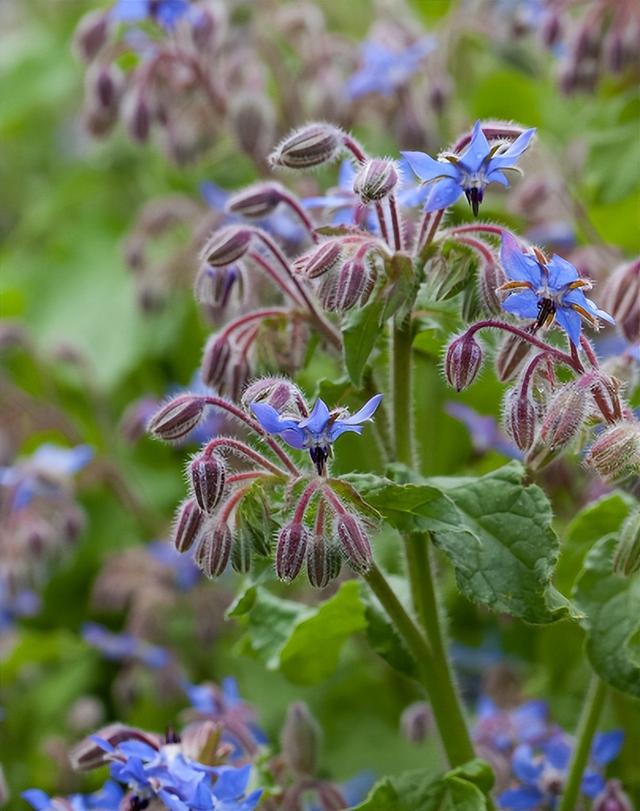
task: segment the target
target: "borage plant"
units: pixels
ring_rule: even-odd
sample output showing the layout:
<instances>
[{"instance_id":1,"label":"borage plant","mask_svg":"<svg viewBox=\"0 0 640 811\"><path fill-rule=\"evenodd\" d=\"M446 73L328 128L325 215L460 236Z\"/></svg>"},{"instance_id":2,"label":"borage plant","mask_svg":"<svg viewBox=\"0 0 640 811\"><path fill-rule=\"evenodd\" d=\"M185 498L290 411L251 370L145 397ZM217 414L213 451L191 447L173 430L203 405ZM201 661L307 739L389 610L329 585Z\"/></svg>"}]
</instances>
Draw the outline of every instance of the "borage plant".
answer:
<instances>
[{"instance_id":1,"label":"borage plant","mask_svg":"<svg viewBox=\"0 0 640 811\"><path fill-rule=\"evenodd\" d=\"M327 123L312 123L288 135L270 156L272 167L304 172L342 158L351 163L349 185L312 203L323 219L313 220L294 192L270 180L239 191L228 200L229 209L247 220L213 232L202 249L196 291L208 304L219 303L225 320L205 346L200 376L211 392L184 393L163 405L148 423L151 435L166 441L181 440L214 409L237 424L237 432L212 437L187 466L190 494L177 511L173 543L211 577L222 575L228 564L247 575L246 586L228 614L247 621L252 650L309 683L329 674L348 634L366 628L375 649L397 668L423 685L450 770L439 776L424 772L382 781L360 808L451 808L577 809L587 796L596 808L625 808L622 792L597 771L618 754L619 736L593 739L609 687L640 697L640 669L632 642L638 631L639 515L630 490L640 468L640 423L624 399L620 381L602 364L584 326L593 331L614 320L587 296L592 285L569 262L519 238L504 227L479 220L449 225L447 211L463 193L477 217L488 185L509 186L509 176L531 144L535 131L502 122L479 122L436 159L417 152L404 153L402 162L370 156L352 136ZM552 734L534 741L516 735L502 755L507 768L493 794L491 769L476 756L486 751L470 733L448 657L446 625L439 601L438 550L452 563L458 587L467 598L529 623L577 622L583 627L593 679L575 736ZM414 370L420 345L438 345L455 326L463 325L444 352L444 373L457 392L474 382L489 352L500 380L511 382L504 401L504 428L524 463L514 462L480 477L427 478L427 427L437 416L415 391L421 382ZM585 447L584 466L623 488L613 511L610 497L585 510L606 511L590 551L579 537L567 537L554 583L560 551L549 499L533 480L553 459ZM274 559L277 579L290 583L304 570L310 585L323 590L339 577L343 564L364 583L343 578L339 589L312 611L266 591ZM295 257L250 220L266 216L285 206L305 229L307 246ZM341 435L367 430L376 442L367 450L375 473L344 472L348 460L332 452ZM371 540L385 523L404 547L404 578L389 577L377 563ZM319 352L326 353L325 368L340 370L333 380L321 379L311 400L292 379L297 372L320 365ZM256 629L267 625L276 636L267 645ZM256 309L256 290L265 303Z\"/></svg>"}]
</instances>

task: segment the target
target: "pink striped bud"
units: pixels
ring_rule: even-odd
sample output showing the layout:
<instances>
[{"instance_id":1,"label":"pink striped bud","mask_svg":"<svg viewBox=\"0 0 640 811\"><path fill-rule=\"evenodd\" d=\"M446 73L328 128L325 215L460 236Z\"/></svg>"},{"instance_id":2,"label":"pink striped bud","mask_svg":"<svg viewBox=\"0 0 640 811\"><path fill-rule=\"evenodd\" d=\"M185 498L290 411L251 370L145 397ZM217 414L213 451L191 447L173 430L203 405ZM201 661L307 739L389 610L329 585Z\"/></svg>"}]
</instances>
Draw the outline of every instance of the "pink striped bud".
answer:
<instances>
[{"instance_id":1,"label":"pink striped bud","mask_svg":"<svg viewBox=\"0 0 640 811\"><path fill-rule=\"evenodd\" d=\"M355 177L353 187L354 192L358 195L364 204L382 200L391 194L397 185L399 177L395 164L392 160L378 158L374 158L362 165Z\"/></svg>"},{"instance_id":2,"label":"pink striped bud","mask_svg":"<svg viewBox=\"0 0 640 811\"><path fill-rule=\"evenodd\" d=\"M301 258L301 262L295 264L310 278L317 278L337 267L343 253L339 240L329 240L322 243L316 248Z\"/></svg>"},{"instance_id":3,"label":"pink striped bud","mask_svg":"<svg viewBox=\"0 0 640 811\"><path fill-rule=\"evenodd\" d=\"M223 336L214 333L208 340L205 347L201 364L201 377L204 384L211 387L218 388L225 378L231 357L232 351L229 341Z\"/></svg>"},{"instance_id":4,"label":"pink striped bud","mask_svg":"<svg viewBox=\"0 0 640 811\"><path fill-rule=\"evenodd\" d=\"M226 209L231 212L249 218L261 218L269 216L277 207L282 199L282 191L280 185L273 183L259 183L242 190L231 196L227 202Z\"/></svg>"},{"instance_id":5,"label":"pink striped bud","mask_svg":"<svg viewBox=\"0 0 640 811\"><path fill-rule=\"evenodd\" d=\"M355 516L345 513L337 516L334 523L334 533L344 553L346 559L352 569L360 574L366 574L372 565L372 552L369 539L360 522Z\"/></svg>"},{"instance_id":6,"label":"pink striped bud","mask_svg":"<svg viewBox=\"0 0 640 811\"><path fill-rule=\"evenodd\" d=\"M236 266L211 267L205 263L200 266L194 284L194 294L197 301L203 304L215 307L226 307L231 293L237 282L241 285L241 275Z\"/></svg>"},{"instance_id":7,"label":"pink striped bud","mask_svg":"<svg viewBox=\"0 0 640 811\"><path fill-rule=\"evenodd\" d=\"M299 774L313 775L316 771L321 740L321 731L317 722L313 717L307 705L303 702L295 702L289 706L280 738L282 753L289 767L295 772Z\"/></svg>"},{"instance_id":8,"label":"pink striped bud","mask_svg":"<svg viewBox=\"0 0 640 811\"><path fill-rule=\"evenodd\" d=\"M496 356L495 363L495 368L498 379L502 382L506 382L514 378L519 371L530 352L531 346L528 342L515 335L509 334L504 340Z\"/></svg>"},{"instance_id":9,"label":"pink striped bud","mask_svg":"<svg viewBox=\"0 0 640 811\"><path fill-rule=\"evenodd\" d=\"M588 387L599 412L607 422L613 422L622 416L622 407L619 395L621 385L619 380L598 370L594 370L582 376L580 382L584 389Z\"/></svg>"},{"instance_id":10,"label":"pink striped bud","mask_svg":"<svg viewBox=\"0 0 640 811\"><path fill-rule=\"evenodd\" d=\"M617 326L628 341L634 343L640 340L640 259L616 269L604 285L602 304L603 308L613 316Z\"/></svg>"},{"instance_id":11,"label":"pink striped bud","mask_svg":"<svg viewBox=\"0 0 640 811\"><path fill-rule=\"evenodd\" d=\"M202 418L206 405L206 398L197 395L185 394L175 398L161 407L147 423L147 432L156 438L167 441L174 441L180 439L190 433L199 423Z\"/></svg>"},{"instance_id":12,"label":"pink striped bud","mask_svg":"<svg viewBox=\"0 0 640 811\"><path fill-rule=\"evenodd\" d=\"M290 582L299 574L304 560L309 537L308 531L302 523L291 523L282 528L279 534L277 544L275 566L277 578L285 582Z\"/></svg>"},{"instance_id":13,"label":"pink striped bud","mask_svg":"<svg viewBox=\"0 0 640 811\"><path fill-rule=\"evenodd\" d=\"M594 469L603 479L615 481L640 472L640 423L633 421L620 421L606 429L595 441L586 455L585 463Z\"/></svg>"},{"instance_id":14,"label":"pink striped bud","mask_svg":"<svg viewBox=\"0 0 640 811\"><path fill-rule=\"evenodd\" d=\"M208 513L213 512L219 503L224 493L226 478L226 470L224 462L220 456L215 453L207 457L200 455L195 457L190 464L189 469L191 482L194 496L201 510Z\"/></svg>"},{"instance_id":15,"label":"pink striped bud","mask_svg":"<svg viewBox=\"0 0 640 811\"><path fill-rule=\"evenodd\" d=\"M486 311L491 314L497 314L501 312L501 303L496 291L499 287L507 281L503 270L497 261L484 261L478 273L478 288L480 299Z\"/></svg>"},{"instance_id":16,"label":"pink striped bud","mask_svg":"<svg viewBox=\"0 0 640 811\"><path fill-rule=\"evenodd\" d=\"M333 544L329 543L322 535L315 535L307 548L306 560L307 574L310 583L313 587L322 589L338 576L341 566L341 557L339 549Z\"/></svg>"},{"instance_id":17,"label":"pink striped bud","mask_svg":"<svg viewBox=\"0 0 640 811\"><path fill-rule=\"evenodd\" d=\"M178 552L183 553L189 550L198 536L203 525L204 519L204 514L200 509L194 499L187 499L178 508L174 522L172 535L175 548Z\"/></svg>"},{"instance_id":18,"label":"pink striped bud","mask_svg":"<svg viewBox=\"0 0 640 811\"><path fill-rule=\"evenodd\" d=\"M570 384L563 387L554 395L546 409L541 425L540 436L543 443L552 451L557 451L567 446L577 435L585 420L587 409L587 399L586 394L582 388L574 384Z\"/></svg>"},{"instance_id":19,"label":"pink striped bud","mask_svg":"<svg viewBox=\"0 0 640 811\"><path fill-rule=\"evenodd\" d=\"M472 334L466 333L452 341L447 350L444 367L447 380L449 384L458 391L465 389L475 380L480 370L483 359L483 350Z\"/></svg>"},{"instance_id":20,"label":"pink striped bud","mask_svg":"<svg viewBox=\"0 0 640 811\"><path fill-rule=\"evenodd\" d=\"M420 743L424 742L433 729L433 715L429 705L425 702L419 701L411 704L403 711L400 721L400 725L401 731L406 739L412 743Z\"/></svg>"},{"instance_id":21,"label":"pink striped bud","mask_svg":"<svg viewBox=\"0 0 640 811\"><path fill-rule=\"evenodd\" d=\"M504 404L504 425L507 432L521 451L525 452L529 450L533 444L537 426L537 410L530 394L519 386L507 392Z\"/></svg>"},{"instance_id":22,"label":"pink striped bud","mask_svg":"<svg viewBox=\"0 0 640 811\"><path fill-rule=\"evenodd\" d=\"M194 561L207 578L214 578L222 575L228 564L233 544L233 539L230 529L224 521L210 520L204 525L194 552Z\"/></svg>"},{"instance_id":23,"label":"pink striped bud","mask_svg":"<svg viewBox=\"0 0 640 811\"><path fill-rule=\"evenodd\" d=\"M247 253L253 236L252 229L241 226L226 226L214 232L204 246L201 252L201 259L214 267L229 265L241 259Z\"/></svg>"},{"instance_id":24,"label":"pink striped bud","mask_svg":"<svg viewBox=\"0 0 640 811\"><path fill-rule=\"evenodd\" d=\"M88 13L83 16L78 24L74 33L73 42L74 51L87 63L92 61L106 42L109 32L109 15L100 10L96 10Z\"/></svg>"},{"instance_id":25,"label":"pink striped bud","mask_svg":"<svg viewBox=\"0 0 640 811\"><path fill-rule=\"evenodd\" d=\"M353 259L345 263L338 273L335 288L335 301L333 309L339 312L345 312L354 307L361 299L365 293L369 280L369 275L363 259Z\"/></svg>"},{"instance_id":26,"label":"pink striped bud","mask_svg":"<svg viewBox=\"0 0 640 811\"><path fill-rule=\"evenodd\" d=\"M269 160L272 165L296 169L302 169L316 167L332 161L337 157L343 146L343 137L341 131L335 126L324 123L311 123L289 134L270 155Z\"/></svg>"},{"instance_id":27,"label":"pink striped bud","mask_svg":"<svg viewBox=\"0 0 640 811\"><path fill-rule=\"evenodd\" d=\"M259 402L271 405L276 411L280 412L293 401L304 405L304 398L298 387L293 383L285 378L271 377L266 377L255 380L245 388L241 400L243 406L248 409L253 402Z\"/></svg>"},{"instance_id":28,"label":"pink striped bud","mask_svg":"<svg viewBox=\"0 0 640 811\"><path fill-rule=\"evenodd\" d=\"M126 741L139 741L159 751L161 744L158 736L143 731L136 728L127 726L121 723L114 723L98 730L95 734L115 747ZM73 769L77 771L89 771L110 763L109 755L90 738L86 738L71 750L69 757Z\"/></svg>"},{"instance_id":29,"label":"pink striped bud","mask_svg":"<svg viewBox=\"0 0 640 811\"><path fill-rule=\"evenodd\" d=\"M603 792L596 796L591 807L592 811L634 811L634 807L628 795L623 791L622 786L619 780L611 779L607 783Z\"/></svg>"}]
</instances>

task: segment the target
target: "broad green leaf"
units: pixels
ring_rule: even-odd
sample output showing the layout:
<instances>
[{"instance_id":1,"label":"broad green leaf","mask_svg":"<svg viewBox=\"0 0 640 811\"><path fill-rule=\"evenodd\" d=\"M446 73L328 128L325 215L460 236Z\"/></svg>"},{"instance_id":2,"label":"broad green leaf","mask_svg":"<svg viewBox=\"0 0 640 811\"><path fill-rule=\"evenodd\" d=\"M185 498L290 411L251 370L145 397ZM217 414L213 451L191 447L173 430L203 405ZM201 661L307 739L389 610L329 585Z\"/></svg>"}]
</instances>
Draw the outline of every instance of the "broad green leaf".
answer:
<instances>
[{"instance_id":1,"label":"broad green leaf","mask_svg":"<svg viewBox=\"0 0 640 811\"><path fill-rule=\"evenodd\" d=\"M345 362L351 380L356 386L360 385L364 367L381 332L383 321L384 304L380 299L371 301L364 307L352 310L345 319L343 326L343 338Z\"/></svg>"},{"instance_id":2,"label":"broad green leaf","mask_svg":"<svg viewBox=\"0 0 640 811\"><path fill-rule=\"evenodd\" d=\"M556 582L559 589L564 592L569 592L579 572L585 557L595 542L616 529L628 515L632 501L631 497L620 491L608 494L584 507L574 518L566 529L561 547L561 553L556 572Z\"/></svg>"},{"instance_id":3,"label":"broad green leaf","mask_svg":"<svg viewBox=\"0 0 640 811\"><path fill-rule=\"evenodd\" d=\"M385 305L382 320L385 321L399 311L403 314L407 314L414 299L414 292L416 285L413 264L410 256L402 253L396 253L385 262L385 269L387 276L384 295Z\"/></svg>"},{"instance_id":4,"label":"broad green leaf","mask_svg":"<svg viewBox=\"0 0 640 811\"><path fill-rule=\"evenodd\" d=\"M455 567L457 581L461 590L469 599L486 604L494 610L511 614L533 623L551 622L567 615L570 609L568 602L553 586L551 581L559 550L559 542L551 526L552 514L548 499L539 487L522 485L522 466L512 463L480 478L435 478L424 484L398 484L373 476L353 476L351 480L369 502L380 511L391 524L404 531L419 530L432 532L436 543L447 555Z\"/></svg>"},{"instance_id":5,"label":"broad green leaf","mask_svg":"<svg viewBox=\"0 0 640 811\"><path fill-rule=\"evenodd\" d=\"M598 541L586 557L582 573L576 583L573 595L574 602L586 615L583 625L587 634L586 651L593 668L602 680L621 691L640 698L640 577L623 578L613 572L612 558L618 540L615 534L610 534Z\"/></svg>"}]
</instances>

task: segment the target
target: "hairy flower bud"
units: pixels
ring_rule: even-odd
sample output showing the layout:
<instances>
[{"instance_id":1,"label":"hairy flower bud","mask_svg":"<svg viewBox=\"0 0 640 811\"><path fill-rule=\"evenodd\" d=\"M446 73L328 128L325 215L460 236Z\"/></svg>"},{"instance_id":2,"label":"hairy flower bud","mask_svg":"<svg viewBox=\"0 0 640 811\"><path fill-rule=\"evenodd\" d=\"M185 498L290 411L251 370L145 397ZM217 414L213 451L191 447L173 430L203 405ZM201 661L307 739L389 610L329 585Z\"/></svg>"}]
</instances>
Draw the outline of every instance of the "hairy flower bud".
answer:
<instances>
[{"instance_id":1,"label":"hairy flower bud","mask_svg":"<svg viewBox=\"0 0 640 811\"><path fill-rule=\"evenodd\" d=\"M109 15L101 10L94 10L84 15L78 24L75 31L73 41L73 46L76 53L86 62L91 62L101 49L107 39L109 31Z\"/></svg>"},{"instance_id":2,"label":"hairy flower bud","mask_svg":"<svg viewBox=\"0 0 640 811\"><path fill-rule=\"evenodd\" d=\"M306 560L307 574L310 584L316 588L324 588L334 579L338 576L341 566L341 554L335 544L329 543L322 535L315 535L307 548Z\"/></svg>"},{"instance_id":3,"label":"hairy flower bud","mask_svg":"<svg viewBox=\"0 0 640 811\"><path fill-rule=\"evenodd\" d=\"M428 704L423 701L419 701L413 703L406 707L401 716L400 723L401 731L406 739L412 743L422 743L431 731L433 726L433 717L432 712Z\"/></svg>"},{"instance_id":4,"label":"hairy flower bud","mask_svg":"<svg viewBox=\"0 0 640 811\"><path fill-rule=\"evenodd\" d=\"M465 389L475 380L480 370L483 359L483 350L473 335L466 333L452 341L447 350L444 367L447 380L449 384L458 391Z\"/></svg>"},{"instance_id":5,"label":"hairy flower bud","mask_svg":"<svg viewBox=\"0 0 640 811\"><path fill-rule=\"evenodd\" d=\"M337 267L343 253L342 247L339 240L329 240L322 243L303 257L304 262L299 265L300 269L310 278L314 279L323 275Z\"/></svg>"},{"instance_id":6,"label":"hairy flower bud","mask_svg":"<svg viewBox=\"0 0 640 811\"><path fill-rule=\"evenodd\" d=\"M280 739L282 752L288 766L299 774L313 775L316 770L321 739L321 729L304 702L295 702L289 706Z\"/></svg>"},{"instance_id":7,"label":"hairy flower bud","mask_svg":"<svg viewBox=\"0 0 640 811\"><path fill-rule=\"evenodd\" d=\"M229 343L224 336L214 334L208 340L205 347L201 364L201 377L204 384L217 389L221 384L225 377L231 358L232 351Z\"/></svg>"},{"instance_id":8,"label":"hairy flower bud","mask_svg":"<svg viewBox=\"0 0 640 811\"><path fill-rule=\"evenodd\" d=\"M478 273L478 290L481 301L486 311L490 314L498 314L501 310L501 302L496 292L499 287L506 282L506 277L502 268L497 261L492 260L490 261L484 261Z\"/></svg>"},{"instance_id":9,"label":"hairy flower bud","mask_svg":"<svg viewBox=\"0 0 640 811\"><path fill-rule=\"evenodd\" d=\"M291 523L282 528L279 534L277 543L275 564L276 574L281 581L288 582L292 581L299 573L303 564L309 536L308 530L300 523Z\"/></svg>"},{"instance_id":10,"label":"hairy flower bud","mask_svg":"<svg viewBox=\"0 0 640 811\"><path fill-rule=\"evenodd\" d=\"M600 476L607 480L616 480L625 478L630 475L640 473L640 423L633 421L622 421L614 424L601 433L589 450L585 458L585 463L597 471Z\"/></svg>"},{"instance_id":11,"label":"hairy flower bud","mask_svg":"<svg viewBox=\"0 0 640 811\"><path fill-rule=\"evenodd\" d=\"M282 200L282 191L280 185L273 183L259 183L237 192L230 197L226 205L226 209L231 212L249 218L261 218L266 217L274 211Z\"/></svg>"},{"instance_id":12,"label":"hairy flower bud","mask_svg":"<svg viewBox=\"0 0 640 811\"><path fill-rule=\"evenodd\" d=\"M204 246L201 252L201 259L212 266L218 267L232 264L244 256L248 250L253 236L252 229L241 226L226 226L214 232Z\"/></svg>"},{"instance_id":13,"label":"hairy flower bud","mask_svg":"<svg viewBox=\"0 0 640 811\"><path fill-rule=\"evenodd\" d=\"M614 554L613 563L613 568L616 573L624 577L628 577L640 571L640 510L634 510L621 525L619 540Z\"/></svg>"},{"instance_id":14,"label":"hairy flower bud","mask_svg":"<svg viewBox=\"0 0 640 811\"><path fill-rule=\"evenodd\" d=\"M95 734L115 747L126 741L139 741L154 749L159 750L161 745L157 736L129 726L116 722L98 730ZM69 757L73 769L77 771L90 771L109 763L109 756L92 738L86 738L71 750Z\"/></svg>"},{"instance_id":15,"label":"hairy flower bud","mask_svg":"<svg viewBox=\"0 0 640 811\"><path fill-rule=\"evenodd\" d=\"M398 174L394 161L386 159L376 158L368 161L362 165L355 177L353 187L354 192L358 195L364 204L384 199L393 192L398 182Z\"/></svg>"},{"instance_id":16,"label":"hairy flower bud","mask_svg":"<svg viewBox=\"0 0 640 811\"><path fill-rule=\"evenodd\" d=\"M292 401L306 406L303 395L297 386L286 378L272 377L265 377L254 381L246 387L242 395L241 402L243 406L248 409L251 403L260 402L270 405L279 413Z\"/></svg>"},{"instance_id":17,"label":"hairy flower bud","mask_svg":"<svg viewBox=\"0 0 640 811\"><path fill-rule=\"evenodd\" d=\"M631 344L640 340L640 259L615 270L604 285L603 292L603 308L613 316L618 327L624 336Z\"/></svg>"},{"instance_id":18,"label":"hairy flower bud","mask_svg":"<svg viewBox=\"0 0 640 811\"><path fill-rule=\"evenodd\" d=\"M257 162L261 163L275 136L275 112L272 102L265 93L255 92L236 92L232 95L229 113L229 124L235 140L242 151L251 157Z\"/></svg>"},{"instance_id":19,"label":"hairy flower bud","mask_svg":"<svg viewBox=\"0 0 640 811\"><path fill-rule=\"evenodd\" d=\"M635 811L629 797L623 790L620 781L612 779L608 781L604 789L600 794L596 796L591 807L592 811Z\"/></svg>"},{"instance_id":20,"label":"hairy flower bud","mask_svg":"<svg viewBox=\"0 0 640 811\"><path fill-rule=\"evenodd\" d=\"M531 345L516 335L508 334L496 356L495 363L496 374L500 382L506 382L512 379L517 374L531 350Z\"/></svg>"},{"instance_id":21,"label":"hairy flower bud","mask_svg":"<svg viewBox=\"0 0 640 811\"><path fill-rule=\"evenodd\" d=\"M579 386L571 384L562 387L554 396L546 409L541 426L540 433L541 439L550 450L556 451L567 446L577 435L585 419L587 408L586 392Z\"/></svg>"},{"instance_id":22,"label":"hairy flower bud","mask_svg":"<svg viewBox=\"0 0 640 811\"><path fill-rule=\"evenodd\" d=\"M272 165L296 169L312 168L330 162L335 159L342 148L342 133L337 127L324 123L311 123L289 134L272 153L269 158Z\"/></svg>"},{"instance_id":23,"label":"hairy flower bud","mask_svg":"<svg viewBox=\"0 0 640 811\"><path fill-rule=\"evenodd\" d=\"M183 553L189 550L198 536L202 527L204 519L204 514L200 509L194 499L187 499L178 508L174 522L172 535L175 548L178 552Z\"/></svg>"},{"instance_id":24,"label":"hairy flower bud","mask_svg":"<svg viewBox=\"0 0 640 811\"><path fill-rule=\"evenodd\" d=\"M220 456L215 453L207 457L200 455L195 457L189 465L189 472L194 496L201 510L208 513L213 512L219 503L224 493L226 478L226 470L224 462Z\"/></svg>"},{"instance_id":25,"label":"hairy flower bud","mask_svg":"<svg viewBox=\"0 0 640 811\"><path fill-rule=\"evenodd\" d=\"M525 452L529 450L533 444L537 426L537 411L531 395L518 386L507 392L504 403L503 421L506 431L521 451Z\"/></svg>"},{"instance_id":26,"label":"hairy flower bud","mask_svg":"<svg viewBox=\"0 0 640 811\"><path fill-rule=\"evenodd\" d=\"M344 553L346 559L353 570L364 575L370 569L372 561L372 552L369 539L359 520L353 515L345 513L337 516L334 523L334 533Z\"/></svg>"},{"instance_id":27,"label":"hairy flower bud","mask_svg":"<svg viewBox=\"0 0 640 811\"><path fill-rule=\"evenodd\" d=\"M194 285L194 294L197 302L214 307L225 307L228 303L231 292L236 284L241 278L238 268L234 265L229 266L213 267L205 263L200 266Z\"/></svg>"},{"instance_id":28,"label":"hairy flower bud","mask_svg":"<svg viewBox=\"0 0 640 811\"><path fill-rule=\"evenodd\" d=\"M368 271L363 260L356 258L345 263L338 272L335 284L335 296L332 309L339 312L345 312L354 307L361 299L366 292L369 281Z\"/></svg>"},{"instance_id":29,"label":"hairy flower bud","mask_svg":"<svg viewBox=\"0 0 640 811\"><path fill-rule=\"evenodd\" d=\"M226 522L211 519L203 526L194 554L194 561L207 578L214 578L222 575L228 564L233 544L233 536Z\"/></svg>"},{"instance_id":30,"label":"hairy flower bud","mask_svg":"<svg viewBox=\"0 0 640 811\"><path fill-rule=\"evenodd\" d=\"M184 394L175 398L161 407L148 422L146 431L156 438L167 441L174 441L180 439L190 433L198 424L202 418L206 405L206 398L196 395Z\"/></svg>"},{"instance_id":31,"label":"hairy flower bud","mask_svg":"<svg viewBox=\"0 0 640 811\"><path fill-rule=\"evenodd\" d=\"M132 139L139 143L144 143L148 140L151 128L151 112L147 101L141 93L133 101L128 111L127 120L127 125L128 131Z\"/></svg>"}]
</instances>

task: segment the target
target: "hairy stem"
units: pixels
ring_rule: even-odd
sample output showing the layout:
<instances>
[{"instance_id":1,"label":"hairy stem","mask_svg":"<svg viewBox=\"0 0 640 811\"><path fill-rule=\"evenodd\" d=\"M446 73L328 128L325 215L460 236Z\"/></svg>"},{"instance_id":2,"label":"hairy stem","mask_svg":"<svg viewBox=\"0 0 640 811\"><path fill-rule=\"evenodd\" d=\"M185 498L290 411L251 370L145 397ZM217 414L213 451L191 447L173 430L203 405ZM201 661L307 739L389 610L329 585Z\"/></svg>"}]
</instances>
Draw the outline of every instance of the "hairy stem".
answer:
<instances>
[{"instance_id":1,"label":"hairy stem","mask_svg":"<svg viewBox=\"0 0 640 811\"><path fill-rule=\"evenodd\" d=\"M393 326L391 338L392 374L392 405L396 460L411 467L414 457L412 423L412 383L411 379L412 365L412 343L411 324L409 319L403 322L396 321Z\"/></svg>"}]
</instances>

